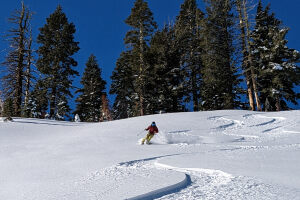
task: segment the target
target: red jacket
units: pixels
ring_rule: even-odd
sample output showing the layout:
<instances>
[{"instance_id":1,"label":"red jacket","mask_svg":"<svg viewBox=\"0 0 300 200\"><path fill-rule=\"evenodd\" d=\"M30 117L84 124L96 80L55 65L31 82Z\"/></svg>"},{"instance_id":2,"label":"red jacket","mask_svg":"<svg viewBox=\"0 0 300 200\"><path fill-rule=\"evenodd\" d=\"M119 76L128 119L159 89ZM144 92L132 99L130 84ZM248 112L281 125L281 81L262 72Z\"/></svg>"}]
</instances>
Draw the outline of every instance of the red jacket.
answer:
<instances>
[{"instance_id":1,"label":"red jacket","mask_svg":"<svg viewBox=\"0 0 300 200\"><path fill-rule=\"evenodd\" d=\"M146 129L144 130L149 130L149 133L154 134L154 133L158 133L158 128L155 126L150 126Z\"/></svg>"}]
</instances>

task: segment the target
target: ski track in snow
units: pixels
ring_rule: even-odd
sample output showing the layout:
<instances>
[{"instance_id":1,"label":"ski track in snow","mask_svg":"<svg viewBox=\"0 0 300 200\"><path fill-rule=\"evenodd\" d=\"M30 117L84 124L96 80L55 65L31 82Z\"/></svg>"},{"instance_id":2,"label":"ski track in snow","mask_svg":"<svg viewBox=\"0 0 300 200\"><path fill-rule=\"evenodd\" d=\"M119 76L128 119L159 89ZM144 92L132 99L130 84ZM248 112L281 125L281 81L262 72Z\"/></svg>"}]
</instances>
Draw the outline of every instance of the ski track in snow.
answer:
<instances>
[{"instance_id":1,"label":"ski track in snow","mask_svg":"<svg viewBox=\"0 0 300 200\"><path fill-rule=\"evenodd\" d=\"M248 114L241 116L244 120L242 121L231 119L224 116L219 116L209 117L208 120L212 120L217 124L223 124L216 127L215 132L222 133L226 135L242 137L247 141L252 141L260 142L272 140L282 137L286 136L286 134L296 134L300 133L296 131L289 131L284 129L294 127L299 123L296 121L289 121L287 122L285 117L271 116L266 116L256 113L258 114ZM265 149L272 150L282 150L293 149L300 150L300 146L299 142L294 144L285 144L263 145L242 145L238 146L242 149L251 150ZM252 135L247 135L241 134L244 130L249 133L256 133ZM236 147L238 145L232 144L228 146ZM261 129L262 126L265 129Z\"/></svg>"},{"instance_id":2,"label":"ski track in snow","mask_svg":"<svg viewBox=\"0 0 300 200\"><path fill-rule=\"evenodd\" d=\"M155 161L164 157L175 156L176 154L172 155L168 155L125 162L94 172L87 177L75 183L77 190L76 194L72 193L66 195L61 199L82 199L86 198L91 199L119 199L119 196L123 196L124 198L132 200L147 199L154 199L177 191L185 187L190 184L189 176L182 174L178 174L178 182L168 181L168 177L179 173L172 171L167 171L164 169L159 169L154 165ZM148 191L155 183L148 181L148 179L153 181L153 177L156 177L156 180L162 183L168 182L168 184L161 188L157 188L152 191ZM132 183L137 182L141 182L142 179L143 184L138 186L133 186ZM134 188L139 188L134 192ZM127 191L123 189L127 187ZM81 195L85 193L85 197Z\"/></svg>"},{"instance_id":3,"label":"ski track in snow","mask_svg":"<svg viewBox=\"0 0 300 200\"><path fill-rule=\"evenodd\" d=\"M178 156L183 154L174 154L123 162L112 166L92 173L74 183L76 190L71 188L69 193L67 188L64 196L54 197L52 199L70 199L74 200L85 199L95 200L102 199L117 199L121 196L130 200L137 200L158 199L162 200L173 199L179 200L224 199L259 199L263 200L272 199L300 199L300 191L296 189L286 188L279 186L266 184L260 180L249 177L241 176L234 176L228 173L214 169L190 168L181 168L163 164L163 159L167 157ZM227 116L217 116L207 117L208 120L215 124L215 128L211 129L211 134L217 135L234 136L233 139L228 140L228 144L223 144L222 148L209 151L234 151L268 149L282 150L291 149L300 150L300 144L251 145L243 142L254 141L262 142L279 138L289 134L300 134L300 132L287 130L285 129L296 126L298 121L293 121L287 122L285 117L275 117L262 115L258 114L247 114L242 116L241 120L232 119ZM182 130L165 131L158 136L162 143L166 144L175 145L178 147L187 147L191 145L201 145L202 140L201 136L192 134L197 129L186 129ZM147 179L159 181L170 184L150 191L146 189L154 183ZM168 175L180 174L181 179L177 179L177 182L168 181ZM135 180L140 183L143 179L143 185L135 191L132 191ZM43 121L25 122L28 123L44 123ZM51 125L60 125L53 122ZM205 152L195 152L200 154Z\"/></svg>"},{"instance_id":4,"label":"ski track in snow","mask_svg":"<svg viewBox=\"0 0 300 200\"><path fill-rule=\"evenodd\" d=\"M212 199L229 199L259 199L263 200L268 199L297 199L300 195L299 191L286 188L281 188L266 184L252 178L241 176L234 177L234 176L223 171L211 169L191 168L181 168L163 164L158 161L162 160L164 157L175 156L177 155L169 155L144 159L125 162L119 164L96 172L92 174L87 178L77 183L78 187L78 194L75 195L79 197L82 190L89 193L89 199L117 199L112 195L128 184L129 179L132 182L139 178L146 179L153 176L156 171L164 171L159 173L168 176L168 172L174 172L184 174L185 178L176 183L155 190L142 193L132 197L130 193L124 193L123 189L119 192L123 192L122 196L129 200L148 200L153 199L168 200L177 199L175 200ZM92 183L94 188L95 182L99 182L99 186L101 190L89 188L89 184ZM146 188L151 183L143 182L144 188Z\"/></svg>"},{"instance_id":5,"label":"ski track in snow","mask_svg":"<svg viewBox=\"0 0 300 200\"><path fill-rule=\"evenodd\" d=\"M212 199L216 200L221 199L259 199L263 200L272 199L297 199L300 195L300 191L266 184L258 180L249 177L241 176L235 176L219 170L212 169L190 168L180 168L160 163L166 157L176 156L182 154L175 154L124 162L93 173L87 178L77 183L79 193L83 190L90 194L88 199L116 199L113 194L119 191L124 193L122 196L129 200L148 200L153 199L168 200L176 199L180 200L207 199ZM126 186L129 182L133 182L137 179L141 179L146 180L151 177L152 179L156 171L160 171L158 179L162 181L161 173L167 178L169 172L174 172L184 174L184 178L178 182L148 192L146 187L154 183L145 181L143 184L145 190L139 191L138 195L132 197L132 193L125 193L121 188ZM250 147L226 149L228 150L257 149L257 146ZM91 183L94 188L97 181L102 192L97 189L88 188ZM212 151L224 151L224 149L218 149ZM300 149L300 143L296 146ZM260 148L270 148L266 146ZM200 153L207 153L205 152L197 152ZM288 149L290 146L286 146Z\"/></svg>"},{"instance_id":6,"label":"ski track in snow","mask_svg":"<svg viewBox=\"0 0 300 200\"><path fill-rule=\"evenodd\" d=\"M216 200L223 199L227 200L232 199L262 199L260 200L269 199L295 199L299 198L300 192L296 190L292 190L287 188L280 188L265 184L258 180L246 177L241 176L235 177L230 174L217 170L208 169L192 168L178 168L158 163L156 163L157 166L171 170L173 170L184 173L191 177L191 184L185 188L176 193L173 193L160 198L160 200L169 200L174 199L178 200L207 199L212 199Z\"/></svg>"},{"instance_id":7,"label":"ski track in snow","mask_svg":"<svg viewBox=\"0 0 300 200\"><path fill-rule=\"evenodd\" d=\"M258 139L266 136L265 133L269 133L266 139L270 139L270 137L279 137L283 134L288 133L296 133L292 131L286 131L285 128L294 127L298 123L294 121L286 122L286 118L282 117L272 117L266 116L259 114L247 114L242 116L245 120L242 121L228 118L225 116L217 116L207 118L217 124L223 124L215 127L215 132L221 132L227 135L239 136L244 137L248 139ZM240 134L244 128L248 132L259 134L257 135L246 135ZM265 127L262 130L261 127Z\"/></svg>"}]
</instances>

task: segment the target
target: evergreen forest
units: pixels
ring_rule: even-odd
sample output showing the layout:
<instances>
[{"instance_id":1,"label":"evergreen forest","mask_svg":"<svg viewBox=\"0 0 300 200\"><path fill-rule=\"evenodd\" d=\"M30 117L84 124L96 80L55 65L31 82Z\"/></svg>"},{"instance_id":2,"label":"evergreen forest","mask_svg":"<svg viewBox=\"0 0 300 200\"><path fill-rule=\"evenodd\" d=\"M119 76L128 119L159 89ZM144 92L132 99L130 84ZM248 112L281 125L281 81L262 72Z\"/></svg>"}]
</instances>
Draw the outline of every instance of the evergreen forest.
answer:
<instances>
[{"instance_id":1,"label":"evergreen forest","mask_svg":"<svg viewBox=\"0 0 300 200\"><path fill-rule=\"evenodd\" d=\"M115 61L110 78L112 83L108 86L102 75L103 67L97 61L102 59L95 56L96 52L87 57L85 66L79 66L74 56L80 50L80 41L75 40L76 26L68 17L60 4L48 17L42 27L32 27L31 23L35 12L22 2L9 18L10 29L3 36L7 42L6 55L0 66L1 89L0 94L0 116L5 117L21 117L63 120L73 120L76 113L83 122L96 122L162 113L240 109L264 112L290 110L293 105L298 105L300 97L299 86L300 82L299 51L288 47L287 33L291 30L272 12L270 4L264 5L261 0L254 1L244 0L201 0L205 8L201 10L197 0L183 0L177 17L165 22L161 28L155 20L155 14L150 9L148 0L135 0L129 16L124 21L128 28L127 32L123 37L124 49ZM32 35L32 29L39 29L39 34L35 39ZM74 85L74 78L81 78L80 87ZM83 74L79 77L78 68L84 68ZM37 50L32 48L38 46ZM75 105L73 110L71 105Z\"/></svg>"}]
</instances>

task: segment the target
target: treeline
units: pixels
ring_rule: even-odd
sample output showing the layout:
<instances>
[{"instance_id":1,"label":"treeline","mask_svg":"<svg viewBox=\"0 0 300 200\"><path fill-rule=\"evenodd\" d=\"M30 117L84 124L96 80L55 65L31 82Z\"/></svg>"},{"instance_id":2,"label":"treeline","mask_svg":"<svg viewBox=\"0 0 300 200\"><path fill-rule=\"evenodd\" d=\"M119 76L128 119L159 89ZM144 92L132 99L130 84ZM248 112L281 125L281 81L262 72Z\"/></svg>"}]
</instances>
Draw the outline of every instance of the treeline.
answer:
<instances>
[{"instance_id":1,"label":"treeline","mask_svg":"<svg viewBox=\"0 0 300 200\"><path fill-rule=\"evenodd\" d=\"M296 105L300 95L294 88L300 84L300 68L295 64L299 61L300 55L298 51L287 47L286 35L289 29L284 27L282 23L270 10L270 5L264 7L261 1L258 2L255 20L255 25L252 29L249 11L250 6L247 0L204 0L206 8L203 12L198 6L196 0L185 0L181 6L180 12L174 21L167 22L163 28L159 29L147 2L143 0L136 0L130 14L125 22L130 28L124 38L126 49L119 57L111 77L112 81L109 93L115 96L115 100L111 109L109 109L106 91L106 83L101 76L101 70L94 55L89 56L81 81L82 87L77 89L76 110L71 114L78 114L82 121L95 121L111 119L118 119L162 112L176 112L187 111L192 107L193 111L228 109L248 109L262 111L277 111L289 109L288 102ZM74 40L75 25L69 22L60 5L46 20L46 24L42 27L36 41L40 45L36 52L32 48L32 38L30 22L32 13L22 2L22 7L13 14L10 19L12 27L6 37L9 41L10 50L7 54L6 59L2 64L4 75L2 79L4 103L0 105L3 116L15 116L60 119L64 119L70 116L71 112L68 101L74 96L71 92L73 78L79 75L76 69L77 63L72 56L79 50L79 43Z\"/></svg>"},{"instance_id":2,"label":"treeline","mask_svg":"<svg viewBox=\"0 0 300 200\"><path fill-rule=\"evenodd\" d=\"M21 9L15 11L9 20L13 27L9 31L7 37L9 41L10 50L7 55L5 62L2 63L4 75L2 79L5 100L2 106L2 116L8 116L46 118L63 120L69 117L71 110L69 104L69 99L73 97L71 90L75 88L72 84L74 77L80 75L76 69L77 61L72 57L79 49L79 42L74 41L75 25L69 22L61 6L58 6L54 12L46 19L46 23L43 27L39 28L39 34L36 41L40 47L35 51L31 48L32 40L31 27L30 23L32 12L22 3ZM81 80L82 88L77 88L76 93L79 93L76 103L77 103L74 113L79 114L83 121L98 121L106 117L102 115L103 105L106 105L106 92L105 94L106 83L101 76L101 70L94 55L91 55L88 59L83 76Z\"/></svg>"},{"instance_id":3,"label":"treeline","mask_svg":"<svg viewBox=\"0 0 300 200\"><path fill-rule=\"evenodd\" d=\"M196 0L185 0L175 21L167 23L161 30L157 30L157 25L146 1L136 0L130 15L124 22L131 27L124 39L127 49L121 53L111 77L112 81L110 93L117 95L112 109L117 119L161 112L176 112L185 111L192 107L193 111L206 110L233 109L248 109L262 111L277 111L289 109L288 102L296 104L300 94L293 89L298 85L300 79L299 68L296 64L299 60L300 55L298 51L287 47L286 35L288 31L270 10L270 5L263 7L262 2L258 2L255 20L255 27L251 29L249 14L250 4L245 0L204 0L206 11L200 10Z\"/></svg>"}]
</instances>

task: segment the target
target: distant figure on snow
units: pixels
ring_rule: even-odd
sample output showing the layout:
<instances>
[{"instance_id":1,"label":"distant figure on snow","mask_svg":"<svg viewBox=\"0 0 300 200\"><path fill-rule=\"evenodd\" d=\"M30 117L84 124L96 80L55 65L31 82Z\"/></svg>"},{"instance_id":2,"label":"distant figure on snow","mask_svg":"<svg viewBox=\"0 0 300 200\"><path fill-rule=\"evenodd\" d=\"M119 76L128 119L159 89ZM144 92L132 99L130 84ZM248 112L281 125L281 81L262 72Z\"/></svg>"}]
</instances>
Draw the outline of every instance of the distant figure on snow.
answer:
<instances>
[{"instance_id":1,"label":"distant figure on snow","mask_svg":"<svg viewBox=\"0 0 300 200\"><path fill-rule=\"evenodd\" d=\"M142 144L141 142L142 146L146 140L146 144L149 144L151 139L153 138L154 134L158 133L158 129L155 123L156 122L152 122L150 126L144 130L148 131L148 133L145 138L142 139Z\"/></svg>"}]
</instances>

